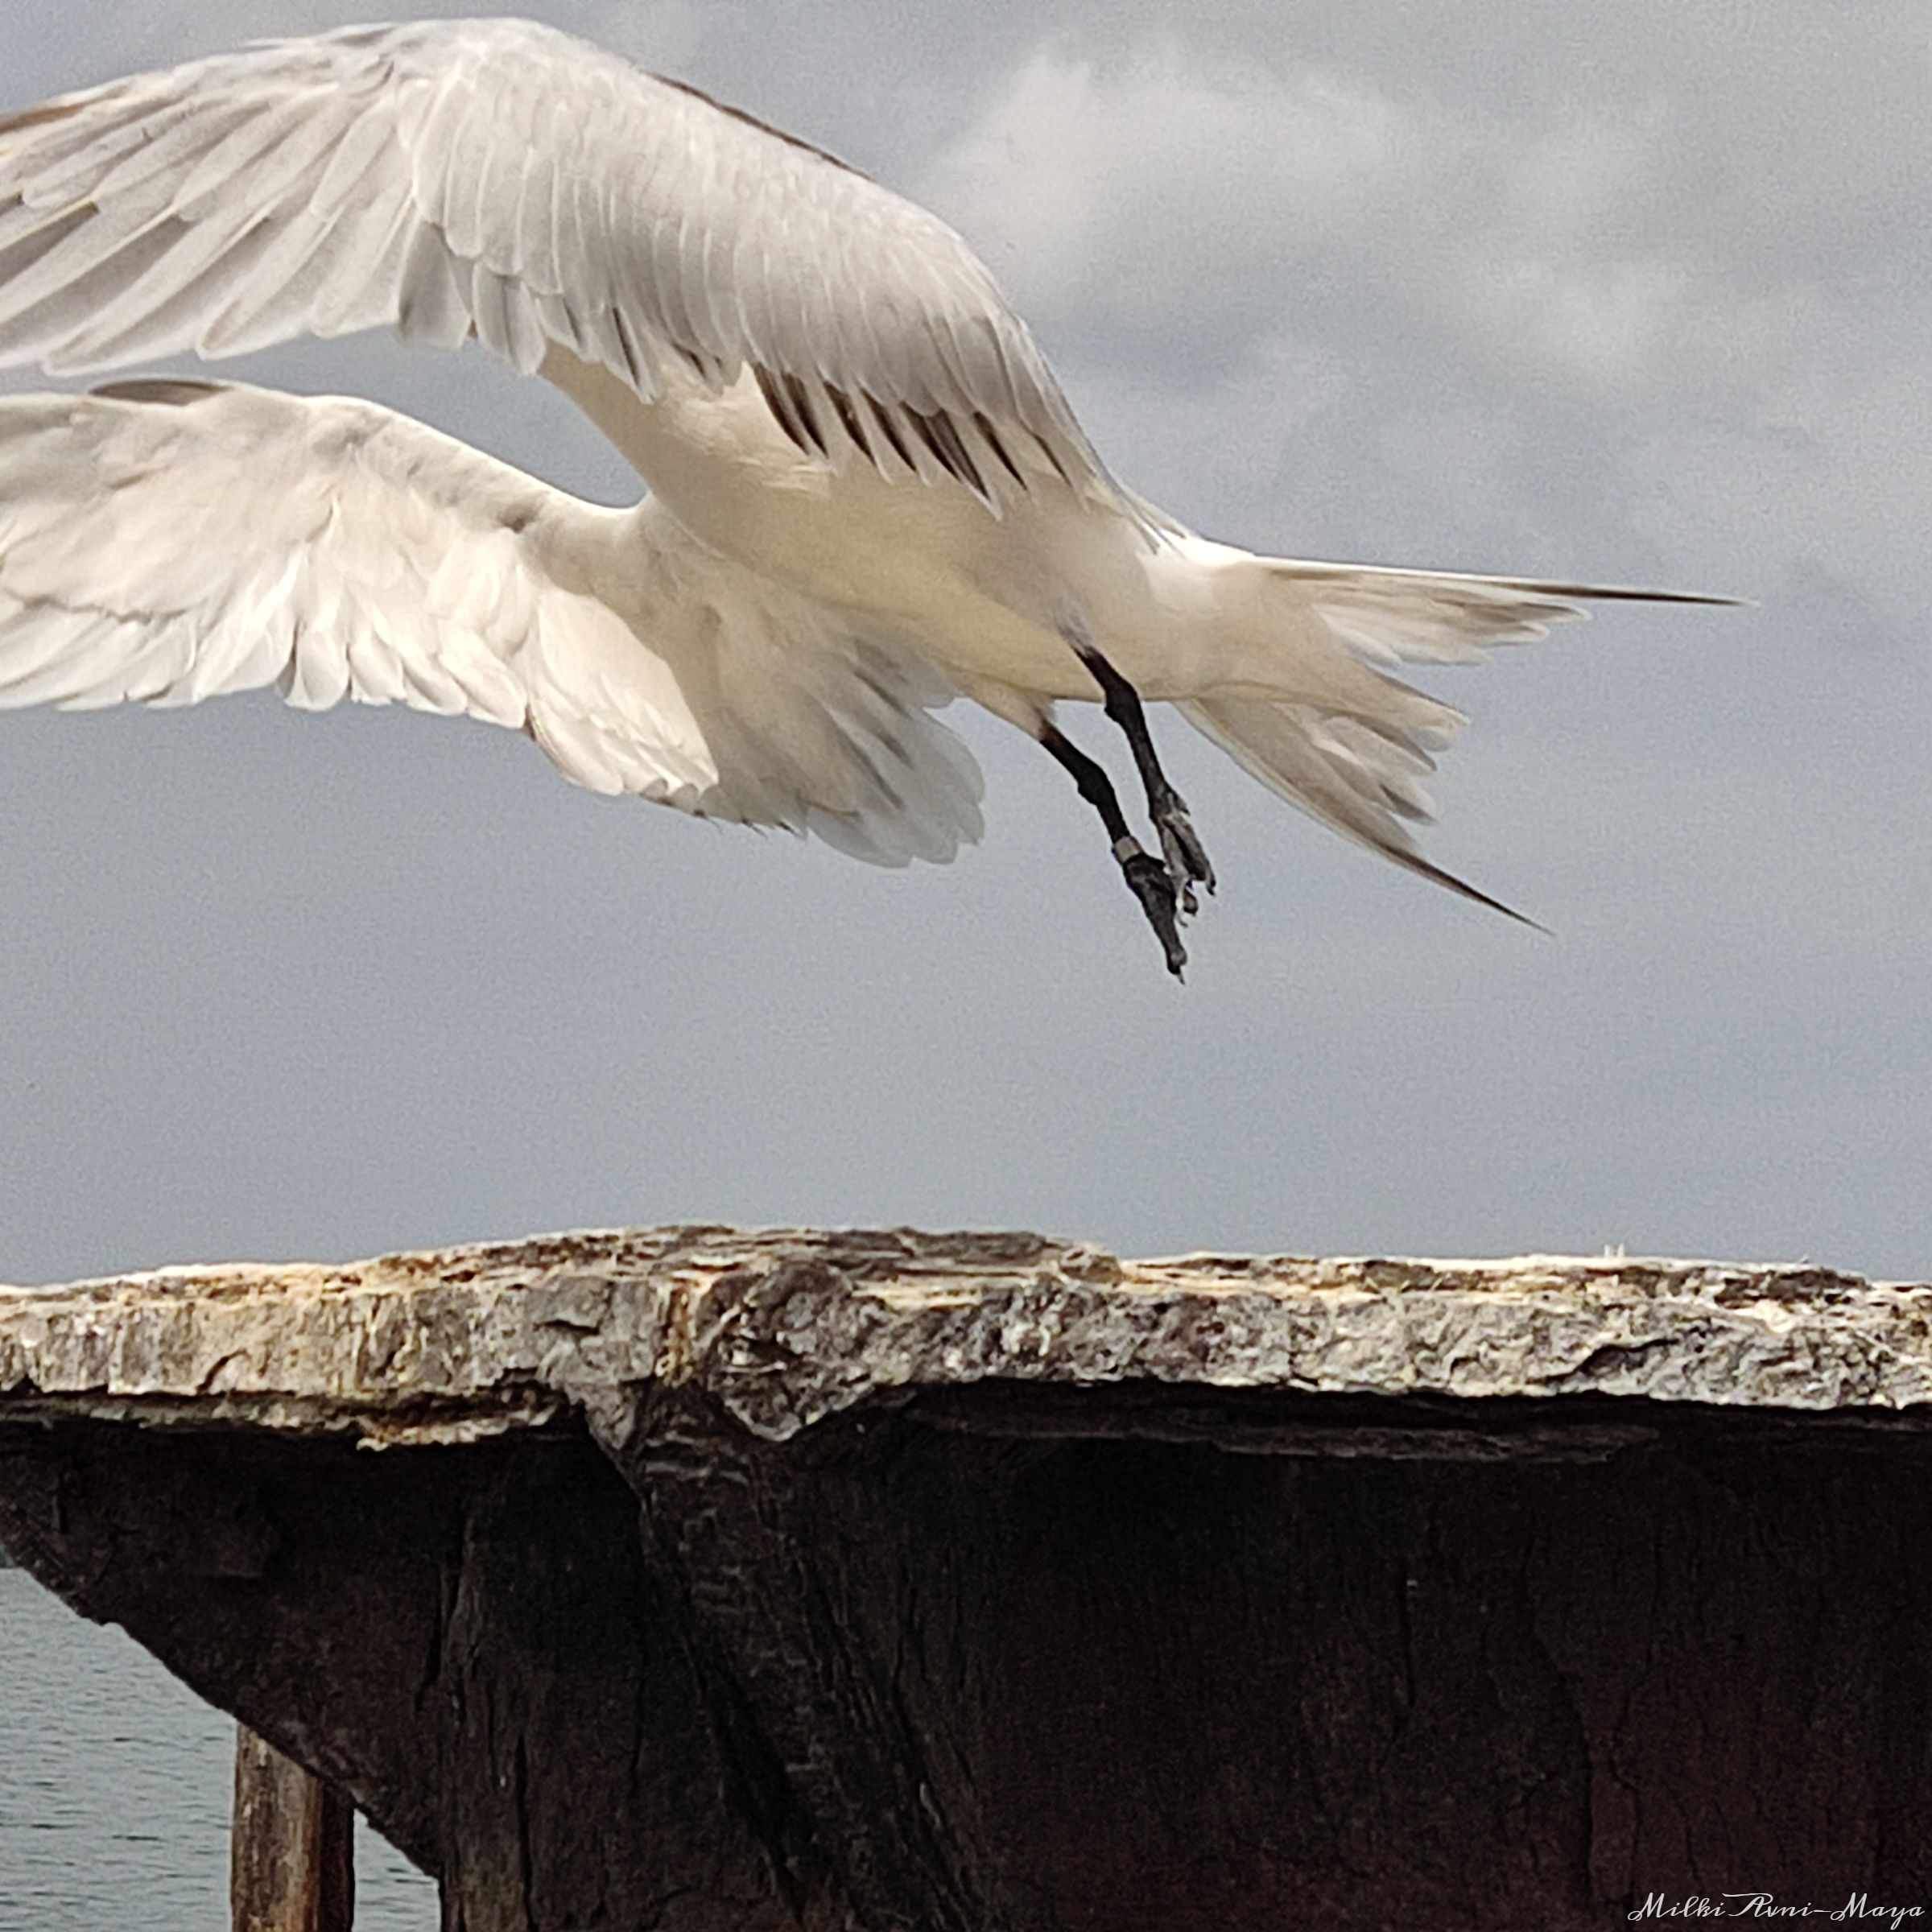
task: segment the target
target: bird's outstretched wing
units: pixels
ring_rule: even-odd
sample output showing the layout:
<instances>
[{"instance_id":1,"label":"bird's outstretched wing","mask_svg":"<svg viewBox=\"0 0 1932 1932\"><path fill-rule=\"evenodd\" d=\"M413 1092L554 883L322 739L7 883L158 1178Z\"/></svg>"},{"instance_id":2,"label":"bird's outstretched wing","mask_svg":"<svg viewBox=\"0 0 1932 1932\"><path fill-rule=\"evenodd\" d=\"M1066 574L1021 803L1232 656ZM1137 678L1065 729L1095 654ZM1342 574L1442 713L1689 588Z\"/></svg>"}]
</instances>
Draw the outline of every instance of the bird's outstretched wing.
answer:
<instances>
[{"instance_id":1,"label":"bird's outstretched wing","mask_svg":"<svg viewBox=\"0 0 1932 1932\"><path fill-rule=\"evenodd\" d=\"M273 684L298 708L394 702L525 730L570 778L601 793L637 793L699 814L814 831L855 855L886 863L945 859L980 831L978 774L964 748L927 712L951 695L881 642L840 633L819 610L716 559L649 502L634 511L593 508L397 413L357 400L297 398L238 386L159 381L124 383L94 395L0 398L0 709L43 703L79 709L134 700L171 706Z\"/></svg>"},{"instance_id":2,"label":"bird's outstretched wing","mask_svg":"<svg viewBox=\"0 0 1932 1932\"><path fill-rule=\"evenodd\" d=\"M551 344L608 370L649 402L672 372L722 386L749 365L793 439L835 463L865 459L890 476L956 477L991 501L1033 479L1061 478L1092 498L1121 501L1030 336L968 246L940 221L823 153L592 45L530 22L485 20L365 27L258 46L72 94L0 120L0 363L77 373L186 352L219 358L289 339L393 324L407 341L454 346L472 334L522 372L539 369Z\"/></svg>"}]
</instances>

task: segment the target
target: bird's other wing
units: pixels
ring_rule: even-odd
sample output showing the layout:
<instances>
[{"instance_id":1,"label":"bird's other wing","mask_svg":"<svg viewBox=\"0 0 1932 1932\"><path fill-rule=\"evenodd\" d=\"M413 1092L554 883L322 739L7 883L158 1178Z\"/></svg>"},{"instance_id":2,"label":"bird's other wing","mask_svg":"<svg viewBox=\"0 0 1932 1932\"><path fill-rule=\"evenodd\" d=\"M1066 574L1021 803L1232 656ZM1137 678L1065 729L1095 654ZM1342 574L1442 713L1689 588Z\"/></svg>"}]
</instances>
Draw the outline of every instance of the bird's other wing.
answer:
<instances>
[{"instance_id":1,"label":"bird's other wing","mask_svg":"<svg viewBox=\"0 0 1932 1932\"><path fill-rule=\"evenodd\" d=\"M155 381L120 384L93 395L0 398L0 709L42 704L84 709L132 700L170 706L273 684L296 708L394 703L525 730L569 778L599 793L635 793L695 813L817 832L844 848L885 863L946 857L979 830L977 768L926 709L951 694L918 683L887 642L861 640L694 546L669 518L588 506L407 418L360 400L297 398L238 386Z\"/></svg>"},{"instance_id":2,"label":"bird's other wing","mask_svg":"<svg viewBox=\"0 0 1932 1932\"><path fill-rule=\"evenodd\" d=\"M1484 661L1490 647L1543 639L1553 625L1586 617L1587 602L1608 600L1723 605L1735 600L1686 593L1257 557L1233 566L1256 596L1242 607L1247 660L1260 675L1238 691L1212 691L1179 706L1185 716L1261 782L1323 824L1460 895L1521 920L1522 915L1429 861L1418 851L1411 828L1436 815L1426 783L1438 752L1452 741L1467 721L1459 711L1373 667L1385 663L1471 664ZM1274 680L1285 687L1278 698L1257 696L1253 683Z\"/></svg>"},{"instance_id":3,"label":"bird's other wing","mask_svg":"<svg viewBox=\"0 0 1932 1932\"><path fill-rule=\"evenodd\" d=\"M527 21L489 19L364 27L268 43L73 93L0 120L0 363L79 373L188 352L217 358L291 339L393 325L407 341L455 346L473 333L522 372L539 369L551 344L607 369L648 402L673 371L722 387L749 365L792 439L835 464L860 457L891 476L956 477L988 500L1051 478L1113 504L1121 502L1027 331L975 254L944 223L828 155L594 46Z\"/></svg>"}]
</instances>

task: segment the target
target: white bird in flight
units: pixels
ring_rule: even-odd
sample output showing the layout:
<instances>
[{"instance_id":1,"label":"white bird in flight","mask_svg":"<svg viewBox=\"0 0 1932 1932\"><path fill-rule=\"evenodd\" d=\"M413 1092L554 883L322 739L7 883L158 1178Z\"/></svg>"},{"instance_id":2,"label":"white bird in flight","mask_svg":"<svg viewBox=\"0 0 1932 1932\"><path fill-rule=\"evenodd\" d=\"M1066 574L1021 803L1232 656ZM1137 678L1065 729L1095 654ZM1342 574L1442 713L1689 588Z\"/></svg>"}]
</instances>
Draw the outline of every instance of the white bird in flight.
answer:
<instances>
[{"instance_id":1,"label":"white bird in flight","mask_svg":"<svg viewBox=\"0 0 1932 1932\"><path fill-rule=\"evenodd\" d=\"M1466 663L1582 613L1577 600L1666 594L1263 557L1200 538L1118 483L1093 450L1027 328L962 238L931 215L811 146L555 29L497 19L369 27L268 43L94 88L0 119L0 364L72 374L190 352L208 358L384 326L412 344L482 345L575 399L650 485L634 509L590 506L403 415L366 401L169 378L0 399L0 706L178 704L272 684L295 707L395 702L523 729L572 781L719 819L806 830L873 862L945 861L980 831L977 767L931 712L962 694L1034 738L1072 775L1178 976L1186 959L1179 930L1213 872L1150 737L1142 702L1167 702L1281 797L1406 867L1506 912L1419 855L1409 825L1431 815L1422 781L1461 716L1377 667L1395 662ZM1103 768L1061 733L1059 702L1097 700L1129 742L1159 856L1137 841Z\"/></svg>"}]
</instances>

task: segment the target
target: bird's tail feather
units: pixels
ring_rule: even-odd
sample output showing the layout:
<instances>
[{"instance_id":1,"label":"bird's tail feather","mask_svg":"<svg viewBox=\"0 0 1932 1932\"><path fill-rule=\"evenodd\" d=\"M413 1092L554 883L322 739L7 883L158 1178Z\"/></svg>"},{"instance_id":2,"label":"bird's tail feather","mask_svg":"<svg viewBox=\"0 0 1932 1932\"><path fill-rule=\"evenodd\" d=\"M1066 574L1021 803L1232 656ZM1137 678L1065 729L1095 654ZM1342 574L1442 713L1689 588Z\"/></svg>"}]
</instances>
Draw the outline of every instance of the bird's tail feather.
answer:
<instances>
[{"instance_id":1,"label":"bird's tail feather","mask_svg":"<svg viewBox=\"0 0 1932 1932\"><path fill-rule=\"evenodd\" d=\"M1232 631L1223 654L1226 684L1178 706L1193 724L1277 794L1335 830L1463 897L1533 927L1537 923L1435 865L1418 852L1411 828L1435 816L1425 782L1439 752L1467 722L1457 710L1378 669L1389 663L1468 664L1484 661L1490 647L1543 638L1551 625L1584 617L1587 602L1606 599L1723 605L1734 600L1688 594L1254 557L1221 553L1215 621Z\"/></svg>"}]
</instances>

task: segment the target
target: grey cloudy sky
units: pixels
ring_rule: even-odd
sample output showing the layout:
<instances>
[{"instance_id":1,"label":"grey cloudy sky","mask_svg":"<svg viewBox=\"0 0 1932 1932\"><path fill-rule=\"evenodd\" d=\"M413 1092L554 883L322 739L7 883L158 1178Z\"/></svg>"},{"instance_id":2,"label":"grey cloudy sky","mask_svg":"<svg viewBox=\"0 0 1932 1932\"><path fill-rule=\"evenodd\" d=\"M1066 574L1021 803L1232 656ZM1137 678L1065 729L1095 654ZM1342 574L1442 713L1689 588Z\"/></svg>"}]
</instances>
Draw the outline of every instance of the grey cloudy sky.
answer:
<instances>
[{"instance_id":1,"label":"grey cloudy sky","mask_svg":"<svg viewBox=\"0 0 1932 1932\"><path fill-rule=\"evenodd\" d=\"M989 836L950 869L880 873L808 845L575 791L514 736L382 711L297 718L262 698L175 712L0 716L0 1278L43 1278L181 1259L350 1254L559 1226L696 1219L1030 1225L1142 1252L1196 1247L1446 1253L1601 1248L1823 1261L1893 1275L1932 1274L1931 848L1924 821L1932 710L1932 257L1925 246L1932 21L1922 0L1626 0L1592 9L1523 0L1096 6L852 0L819 7L586 0L530 7L839 151L961 225L1030 317L1101 449L1129 481L1213 535L1282 553L1683 585L1757 597L1748 613L1620 609L1488 667L1427 680L1476 720L1443 770L1431 855L1548 923L1546 941L1382 866L1274 803L1172 718L1156 724L1225 882L1193 932L1189 985L1171 984L1086 811L1039 751L987 720L952 714L988 770ZM559 397L488 365L357 341L237 365L257 381L374 394L589 495L631 494L627 473ZM0 4L3 105L261 35L342 24L364 8L278 0Z\"/></svg>"}]
</instances>

